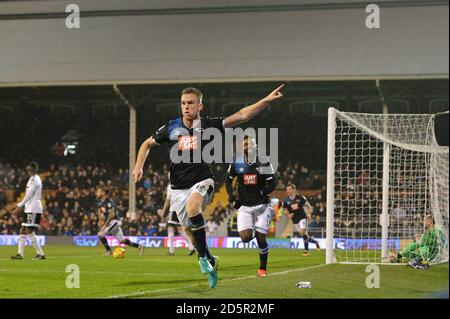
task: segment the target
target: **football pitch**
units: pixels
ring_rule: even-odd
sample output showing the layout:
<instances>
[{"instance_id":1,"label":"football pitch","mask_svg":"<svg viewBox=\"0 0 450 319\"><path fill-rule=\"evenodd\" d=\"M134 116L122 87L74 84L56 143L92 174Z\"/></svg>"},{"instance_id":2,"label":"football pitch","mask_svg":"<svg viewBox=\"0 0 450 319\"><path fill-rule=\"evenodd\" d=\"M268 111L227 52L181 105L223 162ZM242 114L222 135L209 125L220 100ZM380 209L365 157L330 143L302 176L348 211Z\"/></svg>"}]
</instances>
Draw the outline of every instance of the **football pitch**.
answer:
<instances>
[{"instance_id":1,"label":"football pitch","mask_svg":"<svg viewBox=\"0 0 450 319\"><path fill-rule=\"evenodd\" d=\"M258 266L258 250L248 249L212 249L212 253L220 257L219 284L214 290L208 287L206 275L200 274L196 256L187 256L187 249L178 249L175 256L165 256L166 249L150 248L146 250L144 256L139 256L136 249L126 248L127 256L123 259L115 259L103 256L103 249L99 247L53 246L44 246L48 260L33 260L34 252L31 247L26 247L26 257L22 260L10 260L9 256L16 254L16 247L0 247L0 298L418 298L430 297L438 291L448 290L449 274L448 264L436 265L427 270L412 269L403 265L393 266L380 266L380 288L366 288L367 271L365 265L325 265L325 251L311 251L310 257L302 257L299 250L273 249L269 253L268 276L264 278L255 277ZM67 277L74 274L66 271L67 266L73 264L79 267L79 288L66 288ZM295 286L298 281L311 281L312 289L300 289Z\"/></svg>"}]
</instances>

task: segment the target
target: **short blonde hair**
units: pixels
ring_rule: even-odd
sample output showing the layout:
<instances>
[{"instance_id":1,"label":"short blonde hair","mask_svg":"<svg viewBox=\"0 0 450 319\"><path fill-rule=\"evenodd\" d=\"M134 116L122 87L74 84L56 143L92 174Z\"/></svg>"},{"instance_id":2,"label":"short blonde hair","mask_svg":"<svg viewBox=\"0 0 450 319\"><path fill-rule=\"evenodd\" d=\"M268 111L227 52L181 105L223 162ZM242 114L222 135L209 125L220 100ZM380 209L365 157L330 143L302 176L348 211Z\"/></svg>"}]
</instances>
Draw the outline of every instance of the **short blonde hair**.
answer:
<instances>
[{"instance_id":1,"label":"short blonde hair","mask_svg":"<svg viewBox=\"0 0 450 319\"><path fill-rule=\"evenodd\" d=\"M182 90L181 95L188 94L192 94L196 95L200 103L202 103L203 94L202 93L199 89L193 87L189 87Z\"/></svg>"}]
</instances>

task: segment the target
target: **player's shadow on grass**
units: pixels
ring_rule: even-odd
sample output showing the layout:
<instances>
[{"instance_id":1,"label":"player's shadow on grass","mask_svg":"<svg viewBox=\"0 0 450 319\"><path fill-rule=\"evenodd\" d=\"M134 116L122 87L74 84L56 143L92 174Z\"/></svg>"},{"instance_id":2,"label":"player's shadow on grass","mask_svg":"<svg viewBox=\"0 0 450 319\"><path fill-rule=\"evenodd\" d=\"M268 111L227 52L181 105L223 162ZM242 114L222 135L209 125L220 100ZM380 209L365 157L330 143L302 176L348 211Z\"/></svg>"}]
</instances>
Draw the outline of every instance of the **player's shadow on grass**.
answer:
<instances>
[{"instance_id":1,"label":"player's shadow on grass","mask_svg":"<svg viewBox=\"0 0 450 319\"><path fill-rule=\"evenodd\" d=\"M254 267L255 262L251 264L243 264L239 265L225 266L222 267L218 270L227 270L234 269L232 270L239 269L247 269L253 267Z\"/></svg>"},{"instance_id":2,"label":"player's shadow on grass","mask_svg":"<svg viewBox=\"0 0 450 319\"><path fill-rule=\"evenodd\" d=\"M193 278L189 279L185 279L167 280L163 280L143 281L137 281L127 282L119 284L113 285L116 286L120 287L129 286L141 286L154 285L165 284L163 285L170 284L188 283L191 282L197 282L200 280L197 278Z\"/></svg>"},{"instance_id":3,"label":"player's shadow on grass","mask_svg":"<svg viewBox=\"0 0 450 319\"><path fill-rule=\"evenodd\" d=\"M299 260L302 262L300 266L298 257L297 259L293 259L288 261L283 260L283 261L270 264L270 262L268 267L269 267L271 271L278 270L288 270L294 268L303 268L318 265L320 264L315 261L309 261L305 263L306 260ZM246 269L246 270L255 268L255 263L249 263L251 264L247 264L233 265L221 267L221 270L227 270ZM292 263L294 262L298 263L296 264ZM291 266L295 265L295 267Z\"/></svg>"}]
</instances>

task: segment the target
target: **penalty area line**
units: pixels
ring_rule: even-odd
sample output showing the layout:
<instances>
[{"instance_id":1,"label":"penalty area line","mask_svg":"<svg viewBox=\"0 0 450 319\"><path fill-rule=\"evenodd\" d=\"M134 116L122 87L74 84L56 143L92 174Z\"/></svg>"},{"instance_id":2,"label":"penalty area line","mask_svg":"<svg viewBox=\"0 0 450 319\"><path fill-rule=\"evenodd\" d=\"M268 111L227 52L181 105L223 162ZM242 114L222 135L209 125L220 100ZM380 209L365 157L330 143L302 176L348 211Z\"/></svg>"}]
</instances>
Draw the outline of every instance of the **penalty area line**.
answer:
<instances>
[{"instance_id":1,"label":"penalty area line","mask_svg":"<svg viewBox=\"0 0 450 319\"><path fill-rule=\"evenodd\" d=\"M125 294L108 296L106 299L116 299L123 298L136 297L143 296L149 294L159 293L172 291L181 289L178 287L172 287L174 288L169 288L153 290L143 291L138 291ZM294 272L299 272L319 268L327 265L325 264L316 265L300 268L283 271L272 273L270 273L266 276L269 277L283 275ZM254 279L259 278L255 275L249 275L231 279L219 280L219 283L227 282L231 282L241 280ZM199 286L204 285L204 281L200 283L193 284L191 285L185 286L182 288L191 288Z\"/></svg>"}]
</instances>

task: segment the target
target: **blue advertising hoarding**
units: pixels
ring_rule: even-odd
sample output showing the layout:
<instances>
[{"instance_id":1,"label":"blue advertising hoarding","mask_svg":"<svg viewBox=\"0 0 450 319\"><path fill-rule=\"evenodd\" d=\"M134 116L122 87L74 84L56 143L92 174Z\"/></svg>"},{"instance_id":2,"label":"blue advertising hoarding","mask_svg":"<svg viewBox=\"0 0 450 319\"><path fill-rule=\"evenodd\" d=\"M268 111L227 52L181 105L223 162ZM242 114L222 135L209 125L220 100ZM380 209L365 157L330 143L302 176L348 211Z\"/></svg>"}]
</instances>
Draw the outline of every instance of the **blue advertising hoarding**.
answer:
<instances>
[{"instance_id":1,"label":"blue advertising hoarding","mask_svg":"<svg viewBox=\"0 0 450 319\"><path fill-rule=\"evenodd\" d=\"M367 238L360 239L344 238L335 238L333 244L334 249L343 250L381 250L381 239ZM208 246L212 248L250 248L254 249L258 248L257 244L255 239L248 243L244 243L239 237L210 237L208 240ZM168 237L134 236L126 236L126 238L143 245L148 248L164 248L168 247ZM304 249L302 238L267 238L269 248ZM97 236L72 236L73 245L85 247L94 247L101 244ZM0 235L0 246L14 246L18 245L19 235ZM399 239L388 239L388 250L400 250L401 242ZM176 247L187 247L187 244L183 237L175 237L174 242ZM110 246L123 246L115 237L107 237ZM41 246L46 246L46 236L36 236ZM325 248L326 239L322 238L314 238L320 243L321 247ZM27 239L26 245L32 245L31 241ZM315 245L310 245L310 249L316 249Z\"/></svg>"},{"instance_id":2,"label":"blue advertising hoarding","mask_svg":"<svg viewBox=\"0 0 450 319\"><path fill-rule=\"evenodd\" d=\"M18 244L19 236L20 235L0 235L0 246L15 246ZM45 246L46 242L46 237L44 236L36 236L36 237L40 246ZM27 239L26 241L26 245L32 245L31 240Z\"/></svg>"}]
</instances>

